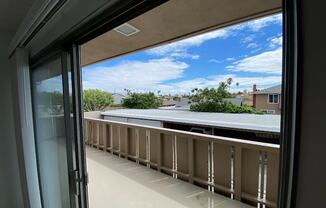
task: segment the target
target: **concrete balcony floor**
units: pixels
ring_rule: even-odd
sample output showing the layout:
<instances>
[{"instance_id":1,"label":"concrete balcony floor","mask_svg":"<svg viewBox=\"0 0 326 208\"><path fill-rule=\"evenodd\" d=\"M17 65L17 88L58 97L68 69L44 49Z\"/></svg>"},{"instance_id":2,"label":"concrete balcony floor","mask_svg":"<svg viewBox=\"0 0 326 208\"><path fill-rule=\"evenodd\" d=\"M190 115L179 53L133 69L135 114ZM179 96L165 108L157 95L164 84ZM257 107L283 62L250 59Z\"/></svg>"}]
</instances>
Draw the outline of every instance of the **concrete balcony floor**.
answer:
<instances>
[{"instance_id":1,"label":"concrete balcony floor","mask_svg":"<svg viewBox=\"0 0 326 208\"><path fill-rule=\"evenodd\" d=\"M118 208L196 208L247 208L252 207L218 194L213 194L202 188L180 180L172 178L172 177L127 160L87 146L86 150L87 160L87 167L89 175L89 184L88 188L90 208L105 208L109 207Z\"/></svg>"}]
</instances>

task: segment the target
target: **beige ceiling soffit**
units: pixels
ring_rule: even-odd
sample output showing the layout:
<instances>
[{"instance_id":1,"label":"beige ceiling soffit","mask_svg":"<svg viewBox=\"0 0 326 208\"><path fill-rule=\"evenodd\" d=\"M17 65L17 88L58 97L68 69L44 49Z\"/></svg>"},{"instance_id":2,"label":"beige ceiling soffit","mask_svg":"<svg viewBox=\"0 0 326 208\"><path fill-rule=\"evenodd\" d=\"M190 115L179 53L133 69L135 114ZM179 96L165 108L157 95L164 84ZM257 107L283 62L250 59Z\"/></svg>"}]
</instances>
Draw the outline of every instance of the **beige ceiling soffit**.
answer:
<instances>
[{"instance_id":1,"label":"beige ceiling soffit","mask_svg":"<svg viewBox=\"0 0 326 208\"><path fill-rule=\"evenodd\" d=\"M281 12L281 0L267 0L263 2L259 0L249 0L245 1L237 0L205 0L206 4L202 4L202 0L172 0L143 14L127 22L140 31L128 37L121 34L113 30L109 31L86 43L81 46L81 64L84 66L124 55L141 50L159 46L216 29L225 27L253 19ZM219 10L215 9L210 8L219 8Z\"/></svg>"}]
</instances>

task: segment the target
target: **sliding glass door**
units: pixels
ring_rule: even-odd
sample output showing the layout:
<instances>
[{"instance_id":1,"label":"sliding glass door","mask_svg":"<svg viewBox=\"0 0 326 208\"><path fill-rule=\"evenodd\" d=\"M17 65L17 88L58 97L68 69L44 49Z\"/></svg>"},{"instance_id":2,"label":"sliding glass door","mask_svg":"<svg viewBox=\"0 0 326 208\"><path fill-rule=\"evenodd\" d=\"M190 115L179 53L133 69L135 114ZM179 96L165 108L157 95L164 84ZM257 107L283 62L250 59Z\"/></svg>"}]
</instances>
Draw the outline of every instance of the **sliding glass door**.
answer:
<instances>
[{"instance_id":1,"label":"sliding glass door","mask_svg":"<svg viewBox=\"0 0 326 208\"><path fill-rule=\"evenodd\" d=\"M76 113L80 109L76 109L76 99L73 84L76 80L73 79L72 66L69 53L63 52L57 54L34 66L31 73L33 108L36 145L38 167L41 195L43 207L48 208L55 208L86 207L81 205L80 193L84 174L80 174L80 164L84 161L79 161L82 148L78 147L80 144L76 131L79 119L76 119Z\"/></svg>"}]
</instances>

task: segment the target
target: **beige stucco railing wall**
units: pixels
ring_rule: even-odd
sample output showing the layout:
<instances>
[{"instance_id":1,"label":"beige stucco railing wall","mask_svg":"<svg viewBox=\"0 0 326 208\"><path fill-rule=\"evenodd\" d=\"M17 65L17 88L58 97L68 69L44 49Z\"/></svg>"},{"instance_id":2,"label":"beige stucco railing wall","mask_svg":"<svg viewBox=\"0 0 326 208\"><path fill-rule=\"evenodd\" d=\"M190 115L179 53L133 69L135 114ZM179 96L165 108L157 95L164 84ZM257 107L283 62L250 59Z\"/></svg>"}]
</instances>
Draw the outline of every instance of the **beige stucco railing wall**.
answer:
<instances>
[{"instance_id":1,"label":"beige stucco railing wall","mask_svg":"<svg viewBox=\"0 0 326 208\"><path fill-rule=\"evenodd\" d=\"M176 178L182 179L194 184L206 187L211 191L222 193L238 200L253 204L259 203L264 204L268 207L276 207L278 182L279 145L217 136L207 135L177 130L132 124L85 117L85 140L86 144L147 166L148 167L171 175Z\"/></svg>"}]
</instances>

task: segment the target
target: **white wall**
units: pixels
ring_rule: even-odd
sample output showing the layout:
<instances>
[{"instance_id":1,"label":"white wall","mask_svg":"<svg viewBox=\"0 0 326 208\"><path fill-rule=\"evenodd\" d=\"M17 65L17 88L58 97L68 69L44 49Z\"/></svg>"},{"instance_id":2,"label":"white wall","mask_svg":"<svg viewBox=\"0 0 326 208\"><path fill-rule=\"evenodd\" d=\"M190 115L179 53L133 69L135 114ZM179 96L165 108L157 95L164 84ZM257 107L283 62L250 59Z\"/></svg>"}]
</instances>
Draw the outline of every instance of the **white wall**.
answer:
<instances>
[{"instance_id":1,"label":"white wall","mask_svg":"<svg viewBox=\"0 0 326 208\"><path fill-rule=\"evenodd\" d=\"M5 32L0 32L0 87L1 91L0 106L0 172L0 207L17 208L23 207L23 199L21 189L20 177L18 166L18 159L16 145L14 126L13 105L12 99L11 80L11 74L12 66L9 62L7 55L7 51L10 41L13 36L13 34Z\"/></svg>"}]
</instances>

